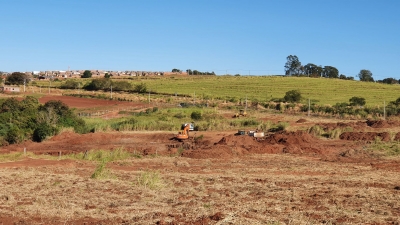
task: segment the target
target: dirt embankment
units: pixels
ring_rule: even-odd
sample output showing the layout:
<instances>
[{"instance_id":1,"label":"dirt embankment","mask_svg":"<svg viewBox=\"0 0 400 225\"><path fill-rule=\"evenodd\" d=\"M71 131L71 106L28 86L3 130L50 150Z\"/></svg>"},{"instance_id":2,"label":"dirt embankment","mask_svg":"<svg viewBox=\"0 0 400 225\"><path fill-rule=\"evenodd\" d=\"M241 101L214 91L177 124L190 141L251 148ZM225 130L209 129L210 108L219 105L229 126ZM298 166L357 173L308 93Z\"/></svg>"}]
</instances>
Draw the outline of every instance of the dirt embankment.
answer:
<instances>
[{"instance_id":1,"label":"dirt embankment","mask_svg":"<svg viewBox=\"0 0 400 225\"><path fill-rule=\"evenodd\" d=\"M344 140L355 141L362 141L371 142L377 140L377 138L382 141L390 141L391 139L390 133L386 132L345 132L340 135L340 139Z\"/></svg>"},{"instance_id":2,"label":"dirt embankment","mask_svg":"<svg viewBox=\"0 0 400 225\"><path fill-rule=\"evenodd\" d=\"M238 136L234 135L229 135L224 137L213 145L202 149L190 150L183 153L183 157L196 158L200 159L205 158L227 158L241 156L248 154L275 154L280 153L303 154L307 155L328 154L332 154L332 149L328 147L324 147L319 139L303 131L290 132L282 131L270 135L262 140L258 140L252 137L245 135Z\"/></svg>"}]
</instances>

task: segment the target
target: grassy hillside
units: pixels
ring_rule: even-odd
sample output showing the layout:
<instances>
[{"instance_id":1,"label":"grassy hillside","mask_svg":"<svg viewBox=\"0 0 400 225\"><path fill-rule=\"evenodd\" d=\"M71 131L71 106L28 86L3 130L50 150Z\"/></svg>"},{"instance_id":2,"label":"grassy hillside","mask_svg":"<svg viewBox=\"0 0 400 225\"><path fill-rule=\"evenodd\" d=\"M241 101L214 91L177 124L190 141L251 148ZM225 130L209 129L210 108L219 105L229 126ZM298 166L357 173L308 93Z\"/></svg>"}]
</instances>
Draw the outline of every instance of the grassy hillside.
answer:
<instances>
[{"instance_id":1,"label":"grassy hillside","mask_svg":"<svg viewBox=\"0 0 400 225\"><path fill-rule=\"evenodd\" d=\"M267 76L244 76L240 77L228 76L207 77L205 76L195 76L188 78L177 78L145 79L140 80L147 84L148 88L157 92L185 94L196 95L196 99L204 96L212 98L229 98L234 97L238 99L246 99L246 95L249 100L268 101L274 98L282 98L288 90L300 90L306 102L309 97L312 100L318 101L318 104L335 104L341 102L347 102L352 96L365 97L368 106L372 106L383 105L384 101L388 102L397 99L400 95L400 85L392 85L335 79L317 78L295 77Z\"/></svg>"},{"instance_id":2,"label":"grassy hillside","mask_svg":"<svg viewBox=\"0 0 400 225\"><path fill-rule=\"evenodd\" d=\"M346 102L353 96L361 97L365 98L368 106L382 106L384 101L388 102L396 100L400 95L400 85L392 85L335 79L298 77L266 76L191 76L189 77L159 77L149 78L143 77L139 78L127 79L131 83L136 84L141 82L145 83L152 92L165 93L173 95L176 93L189 95L198 99L208 98L209 99L229 99L234 98L238 100L247 98L249 101L255 100L264 102L276 98L282 98L288 90L300 90L304 99L304 103L309 98L318 104L329 104L333 105L337 103ZM37 84L45 87L49 85L49 81L42 81ZM52 82L52 87L60 86L61 82ZM85 79L84 83L90 81Z\"/></svg>"}]
</instances>

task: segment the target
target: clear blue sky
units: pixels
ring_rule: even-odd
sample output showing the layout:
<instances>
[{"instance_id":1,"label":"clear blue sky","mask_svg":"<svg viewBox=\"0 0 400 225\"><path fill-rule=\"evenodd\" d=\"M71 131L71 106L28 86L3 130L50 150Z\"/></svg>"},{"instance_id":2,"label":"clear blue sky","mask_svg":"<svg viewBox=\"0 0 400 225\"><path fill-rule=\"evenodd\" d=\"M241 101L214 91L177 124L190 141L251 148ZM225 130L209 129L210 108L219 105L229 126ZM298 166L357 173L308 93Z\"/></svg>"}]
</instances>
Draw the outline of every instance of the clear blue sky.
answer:
<instances>
[{"instance_id":1,"label":"clear blue sky","mask_svg":"<svg viewBox=\"0 0 400 225\"><path fill-rule=\"evenodd\" d=\"M75 0L0 0L1 12L0 33L0 71L67 70L69 65L72 70L83 69L168 71L177 68L182 70L195 69L202 71L214 71L218 74L241 74L262 75L283 74L287 55L297 55L303 65L312 63L323 66L334 66L343 74L356 77L361 69L367 69L371 71L375 80L392 77L400 80L400 73L397 68L400 64L400 1L395 0L245 0Z\"/></svg>"}]
</instances>

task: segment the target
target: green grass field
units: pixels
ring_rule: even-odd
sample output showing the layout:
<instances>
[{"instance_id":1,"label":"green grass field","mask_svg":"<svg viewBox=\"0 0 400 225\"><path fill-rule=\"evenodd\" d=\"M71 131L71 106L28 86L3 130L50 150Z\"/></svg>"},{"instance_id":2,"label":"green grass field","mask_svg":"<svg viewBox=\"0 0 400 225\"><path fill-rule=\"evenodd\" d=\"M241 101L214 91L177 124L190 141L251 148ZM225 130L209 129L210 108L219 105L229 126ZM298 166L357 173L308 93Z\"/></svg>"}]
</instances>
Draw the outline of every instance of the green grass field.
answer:
<instances>
[{"instance_id":1,"label":"green grass field","mask_svg":"<svg viewBox=\"0 0 400 225\"><path fill-rule=\"evenodd\" d=\"M351 97L355 96L365 98L367 106L383 106L384 102L395 101L400 95L400 85L392 85L335 79L298 77L268 76L192 76L188 77L158 77L150 78L144 77L129 79L125 79L133 84L137 84L141 82L145 83L148 89L153 92L171 94L172 97L175 93L188 95L197 100L208 99L224 99L228 100L233 98L237 100L246 100L264 102L283 97L287 91L294 90L299 90L302 95L304 104L310 99L318 104L329 104L333 105L337 103L348 102ZM55 87L61 84L61 82L52 82L52 86ZM49 82L41 81L40 85L47 86Z\"/></svg>"}]
</instances>

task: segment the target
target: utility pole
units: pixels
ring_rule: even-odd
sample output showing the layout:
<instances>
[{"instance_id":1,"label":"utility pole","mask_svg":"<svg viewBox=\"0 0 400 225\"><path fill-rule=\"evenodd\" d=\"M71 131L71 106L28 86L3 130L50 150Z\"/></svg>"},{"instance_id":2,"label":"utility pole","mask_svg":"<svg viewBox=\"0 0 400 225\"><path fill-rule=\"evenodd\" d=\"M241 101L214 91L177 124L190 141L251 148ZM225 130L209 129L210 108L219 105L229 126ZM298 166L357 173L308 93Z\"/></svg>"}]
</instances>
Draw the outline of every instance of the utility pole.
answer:
<instances>
[{"instance_id":1,"label":"utility pole","mask_svg":"<svg viewBox=\"0 0 400 225\"><path fill-rule=\"evenodd\" d=\"M151 90L149 90L148 101L150 105L150 94Z\"/></svg>"},{"instance_id":2,"label":"utility pole","mask_svg":"<svg viewBox=\"0 0 400 225\"><path fill-rule=\"evenodd\" d=\"M113 98L112 95L112 84L110 87L111 99Z\"/></svg>"},{"instance_id":3,"label":"utility pole","mask_svg":"<svg viewBox=\"0 0 400 225\"><path fill-rule=\"evenodd\" d=\"M50 93L51 81L50 79L49 81L49 88L48 92Z\"/></svg>"},{"instance_id":4,"label":"utility pole","mask_svg":"<svg viewBox=\"0 0 400 225\"><path fill-rule=\"evenodd\" d=\"M247 96L246 94L245 105L245 112L247 112Z\"/></svg>"},{"instance_id":5,"label":"utility pole","mask_svg":"<svg viewBox=\"0 0 400 225\"><path fill-rule=\"evenodd\" d=\"M26 79L24 79L24 93L26 89Z\"/></svg>"},{"instance_id":6,"label":"utility pole","mask_svg":"<svg viewBox=\"0 0 400 225\"><path fill-rule=\"evenodd\" d=\"M310 99L308 99L308 118L310 115Z\"/></svg>"},{"instance_id":7,"label":"utility pole","mask_svg":"<svg viewBox=\"0 0 400 225\"><path fill-rule=\"evenodd\" d=\"M386 120L386 109L385 100L384 103L384 120Z\"/></svg>"}]
</instances>

